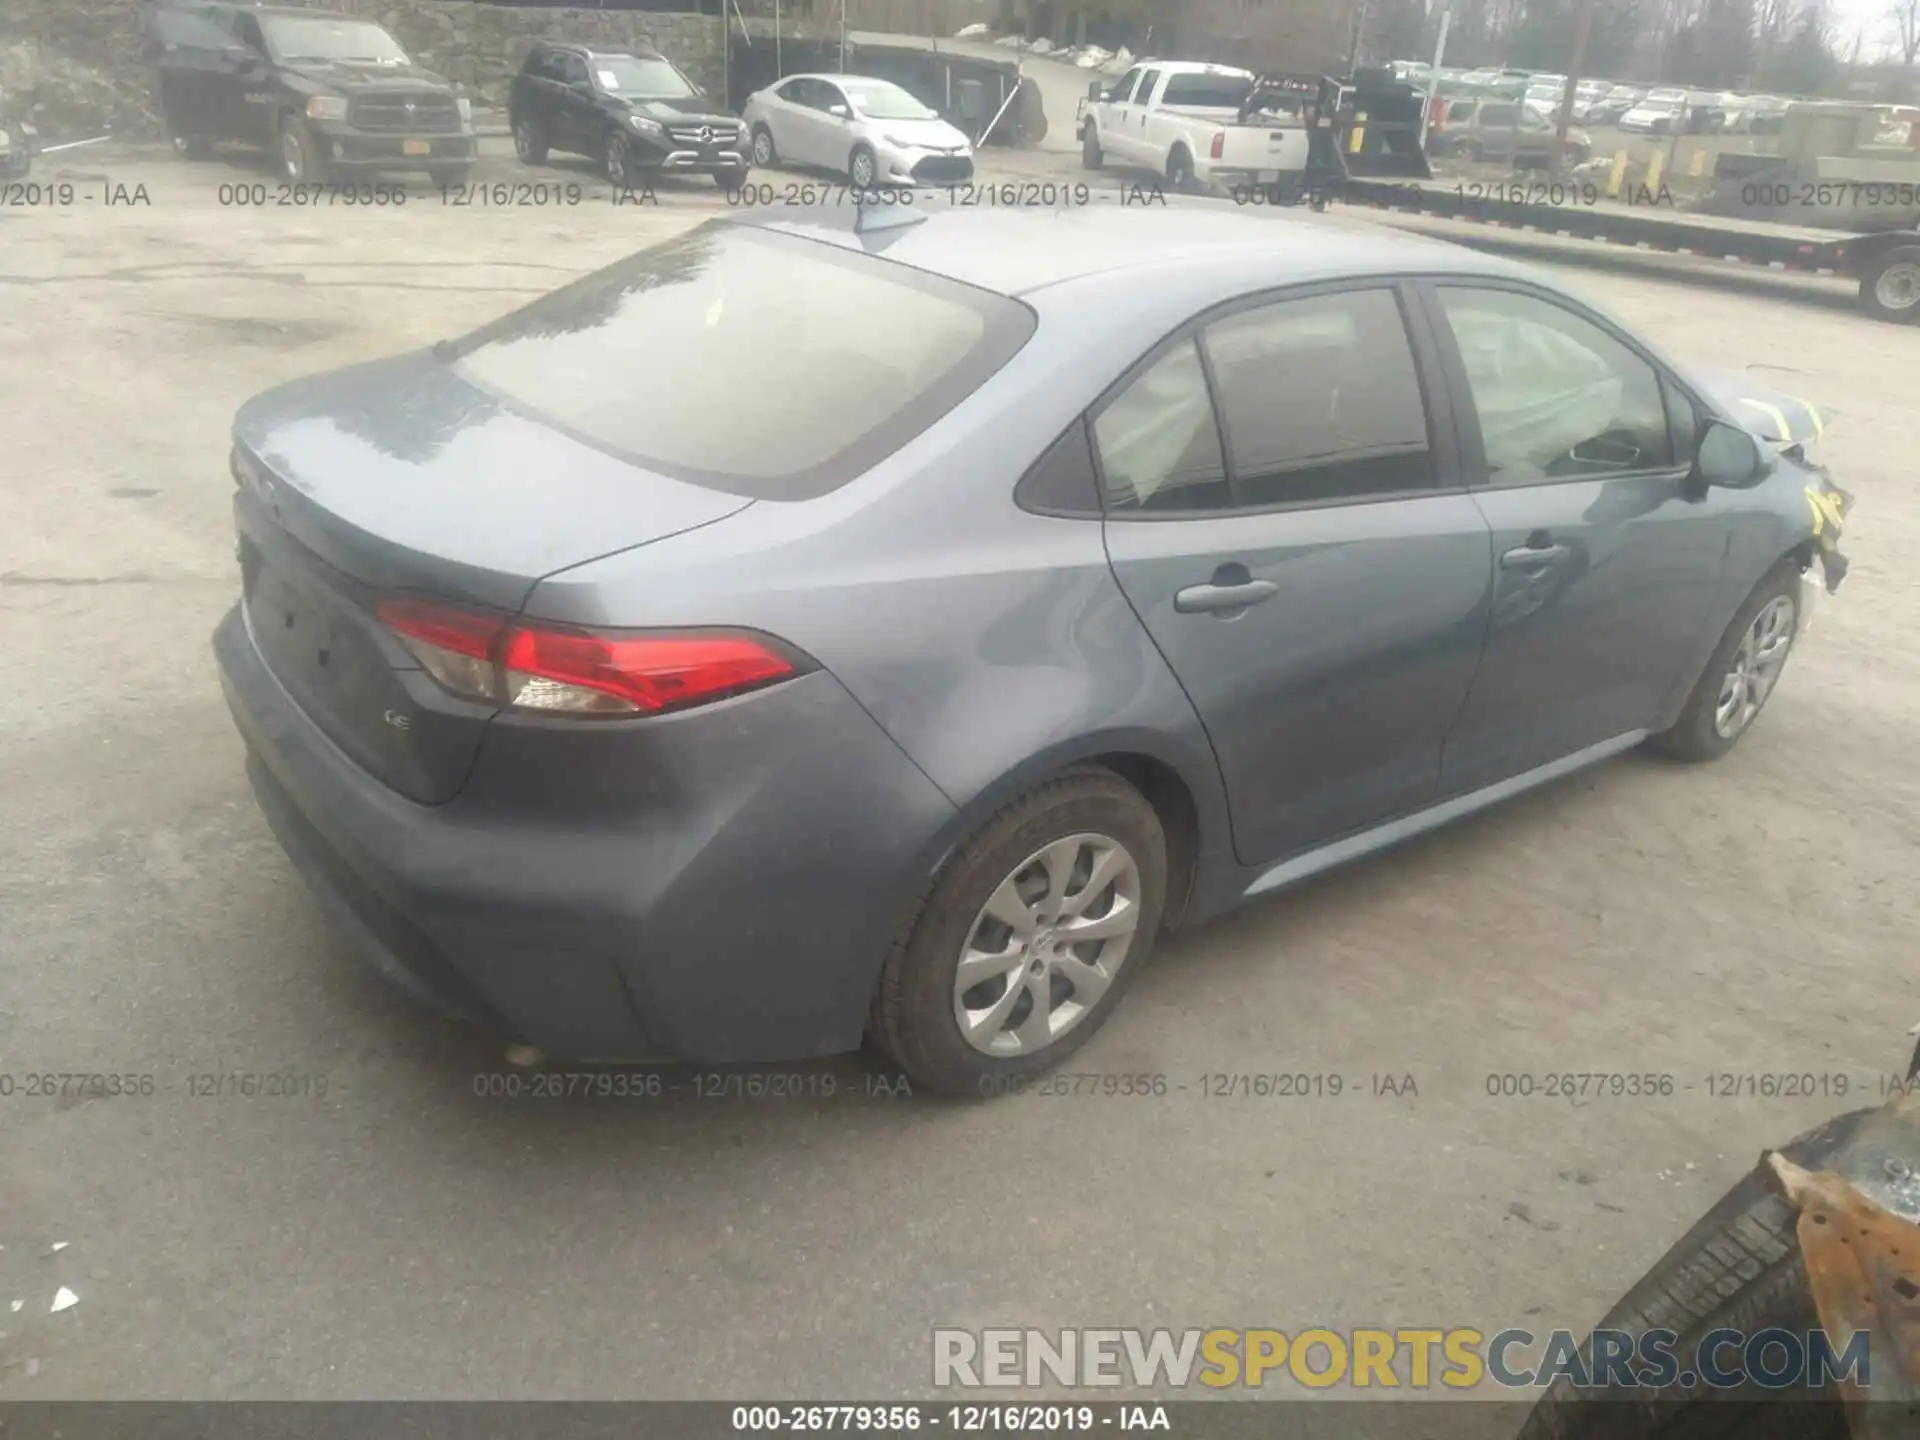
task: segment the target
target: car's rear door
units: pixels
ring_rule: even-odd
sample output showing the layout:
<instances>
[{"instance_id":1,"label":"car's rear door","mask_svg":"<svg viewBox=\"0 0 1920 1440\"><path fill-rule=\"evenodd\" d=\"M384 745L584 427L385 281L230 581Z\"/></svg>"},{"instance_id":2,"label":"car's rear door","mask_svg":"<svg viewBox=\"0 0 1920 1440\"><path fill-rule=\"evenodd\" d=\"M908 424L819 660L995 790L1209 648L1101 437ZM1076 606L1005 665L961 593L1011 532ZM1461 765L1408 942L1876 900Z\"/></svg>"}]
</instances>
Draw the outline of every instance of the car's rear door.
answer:
<instances>
[{"instance_id":1,"label":"car's rear door","mask_svg":"<svg viewBox=\"0 0 1920 1440\"><path fill-rule=\"evenodd\" d=\"M1425 805L1437 788L1443 744L1468 690L1486 628L1492 572L1488 526L1461 484L1450 423L1429 402L1441 394L1433 343L1394 282L1284 291L1214 314L1157 348L1094 409L1092 423L1106 506L1105 536L1116 579L1196 706L1223 769L1236 849L1243 864L1262 865Z\"/></svg>"},{"instance_id":2,"label":"car's rear door","mask_svg":"<svg viewBox=\"0 0 1920 1440\"><path fill-rule=\"evenodd\" d=\"M1454 396L1463 467L1493 533L1497 588L1480 669L1445 755L1443 791L1462 793L1650 727L1677 690L1710 625L1728 544L1744 502L1739 491L1700 491L1691 482L1694 410L1682 387L1623 333L1565 299L1516 282L1464 278L1421 286Z\"/></svg>"}]
</instances>

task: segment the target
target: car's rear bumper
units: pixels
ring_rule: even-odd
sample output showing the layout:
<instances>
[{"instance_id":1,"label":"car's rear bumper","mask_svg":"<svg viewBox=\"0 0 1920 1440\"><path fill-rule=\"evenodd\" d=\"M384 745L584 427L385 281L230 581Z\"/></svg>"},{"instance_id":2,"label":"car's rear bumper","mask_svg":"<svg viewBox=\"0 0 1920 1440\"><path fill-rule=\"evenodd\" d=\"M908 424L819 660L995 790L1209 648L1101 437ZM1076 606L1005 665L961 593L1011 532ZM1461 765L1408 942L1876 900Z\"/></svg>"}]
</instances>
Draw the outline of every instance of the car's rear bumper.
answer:
<instances>
[{"instance_id":1,"label":"car's rear bumper","mask_svg":"<svg viewBox=\"0 0 1920 1440\"><path fill-rule=\"evenodd\" d=\"M410 802L346 758L303 713L263 662L237 605L213 637L225 695L248 749L249 775L264 814L301 875L376 970L437 1010L495 1024L557 1057L583 1060L668 1059L731 1063L837 1053L858 1045L877 969L924 876L953 807L829 674L815 673L686 715L596 724L497 718L461 794L440 806Z\"/></svg>"}]
</instances>

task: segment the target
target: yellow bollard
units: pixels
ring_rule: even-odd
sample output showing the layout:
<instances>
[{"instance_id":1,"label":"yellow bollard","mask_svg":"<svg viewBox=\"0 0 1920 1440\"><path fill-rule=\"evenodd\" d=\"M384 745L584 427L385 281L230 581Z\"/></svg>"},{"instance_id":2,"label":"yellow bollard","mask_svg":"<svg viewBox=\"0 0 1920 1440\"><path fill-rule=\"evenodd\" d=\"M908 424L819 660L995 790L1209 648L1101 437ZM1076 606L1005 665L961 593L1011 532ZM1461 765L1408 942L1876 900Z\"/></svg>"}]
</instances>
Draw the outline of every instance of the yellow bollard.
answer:
<instances>
[{"instance_id":1,"label":"yellow bollard","mask_svg":"<svg viewBox=\"0 0 1920 1440\"><path fill-rule=\"evenodd\" d=\"M1643 188L1650 192L1658 192L1666 157L1663 151L1656 150L1650 160Z\"/></svg>"},{"instance_id":2,"label":"yellow bollard","mask_svg":"<svg viewBox=\"0 0 1920 1440\"><path fill-rule=\"evenodd\" d=\"M1367 116L1365 112L1358 112L1355 116L1349 142L1349 153L1357 154L1361 152L1363 141Z\"/></svg>"},{"instance_id":3,"label":"yellow bollard","mask_svg":"<svg viewBox=\"0 0 1920 1440\"><path fill-rule=\"evenodd\" d=\"M1605 192L1608 198L1617 198L1620 192L1629 158L1628 151L1622 150L1615 154L1608 176Z\"/></svg>"},{"instance_id":4,"label":"yellow bollard","mask_svg":"<svg viewBox=\"0 0 1920 1440\"><path fill-rule=\"evenodd\" d=\"M1704 149L1693 151L1689 158L1688 175L1695 178L1703 177L1706 172L1707 162L1710 157Z\"/></svg>"}]
</instances>

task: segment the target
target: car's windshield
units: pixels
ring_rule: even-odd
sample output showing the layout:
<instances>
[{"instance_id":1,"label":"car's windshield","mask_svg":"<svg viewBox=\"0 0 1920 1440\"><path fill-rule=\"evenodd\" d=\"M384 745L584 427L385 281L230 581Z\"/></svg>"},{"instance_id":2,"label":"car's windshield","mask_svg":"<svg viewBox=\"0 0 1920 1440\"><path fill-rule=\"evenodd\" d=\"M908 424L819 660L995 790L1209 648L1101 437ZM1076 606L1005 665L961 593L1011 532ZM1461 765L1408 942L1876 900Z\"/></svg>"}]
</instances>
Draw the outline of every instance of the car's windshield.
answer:
<instances>
[{"instance_id":1,"label":"car's windshield","mask_svg":"<svg viewBox=\"0 0 1920 1440\"><path fill-rule=\"evenodd\" d=\"M839 80L840 85L855 111L866 117L879 120L921 120L938 118L937 113L899 86L889 82L872 80Z\"/></svg>"},{"instance_id":2,"label":"car's windshield","mask_svg":"<svg viewBox=\"0 0 1920 1440\"><path fill-rule=\"evenodd\" d=\"M372 22L318 17L262 16L262 31L272 55L283 61L314 60L403 65L410 62L407 53L387 31Z\"/></svg>"},{"instance_id":3,"label":"car's windshield","mask_svg":"<svg viewBox=\"0 0 1920 1440\"><path fill-rule=\"evenodd\" d=\"M1031 312L1013 300L859 252L743 226L717 222L641 252L532 303L459 342L450 351L460 375L521 411L631 461L714 488L779 500L823 493L866 469L957 404L1024 343L1032 328Z\"/></svg>"},{"instance_id":4,"label":"car's windshield","mask_svg":"<svg viewBox=\"0 0 1920 1440\"><path fill-rule=\"evenodd\" d=\"M644 58L627 55L594 55L590 62L596 84L603 92L624 97L655 99L687 98L701 92L668 61L662 58Z\"/></svg>"}]
</instances>

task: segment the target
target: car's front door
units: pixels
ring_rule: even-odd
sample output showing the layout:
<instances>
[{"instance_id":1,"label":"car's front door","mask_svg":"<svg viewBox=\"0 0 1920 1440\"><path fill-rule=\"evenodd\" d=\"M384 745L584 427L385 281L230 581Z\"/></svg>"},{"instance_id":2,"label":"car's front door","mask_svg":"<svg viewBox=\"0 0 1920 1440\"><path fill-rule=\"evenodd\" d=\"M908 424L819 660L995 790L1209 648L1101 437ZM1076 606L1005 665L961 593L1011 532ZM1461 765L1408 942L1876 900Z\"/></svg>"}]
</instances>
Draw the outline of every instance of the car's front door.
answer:
<instances>
[{"instance_id":1,"label":"car's front door","mask_svg":"<svg viewBox=\"0 0 1920 1440\"><path fill-rule=\"evenodd\" d=\"M1386 281L1356 287L1289 292L1236 307L1163 345L1095 409L1092 424L1105 499L1107 547L1118 582L1200 713L1225 777L1235 849L1245 865L1264 865L1425 805L1438 787L1443 742L1469 688L1485 633L1493 570L1487 525L1460 481L1450 423L1427 403L1440 393L1437 355L1420 321L1407 325L1408 296Z\"/></svg>"},{"instance_id":2,"label":"car's front door","mask_svg":"<svg viewBox=\"0 0 1920 1440\"><path fill-rule=\"evenodd\" d=\"M221 130L225 137L264 149L277 144L277 95L265 38L258 17L242 9L232 13L231 32L238 50L230 51L220 77Z\"/></svg>"},{"instance_id":3,"label":"car's front door","mask_svg":"<svg viewBox=\"0 0 1920 1440\"><path fill-rule=\"evenodd\" d=\"M202 8L164 7L151 12L151 56L156 66L162 115L170 134L181 139L209 140L223 137L223 107L232 47L237 44L221 13Z\"/></svg>"},{"instance_id":4,"label":"car's front door","mask_svg":"<svg viewBox=\"0 0 1920 1440\"><path fill-rule=\"evenodd\" d=\"M1103 152L1115 160L1126 161L1129 157L1127 131L1133 112L1133 100L1144 72L1140 66L1126 72L1110 90L1111 100L1103 101L1098 110L1099 136Z\"/></svg>"},{"instance_id":5,"label":"car's front door","mask_svg":"<svg viewBox=\"0 0 1920 1440\"><path fill-rule=\"evenodd\" d=\"M585 59L574 52L558 51L553 58L559 76L555 89L555 142L569 152L594 156L600 155L604 140L602 118L596 105Z\"/></svg>"},{"instance_id":6,"label":"car's front door","mask_svg":"<svg viewBox=\"0 0 1920 1440\"><path fill-rule=\"evenodd\" d=\"M1478 675L1446 751L1442 791L1462 793L1650 727L1680 683L1714 617L1714 599L1740 502L1736 492L1701 491L1692 484L1692 406L1674 380L1611 327L1561 301L1518 284L1476 281L1422 286L1455 396L1463 463L1493 534L1497 589Z\"/></svg>"}]
</instances>

